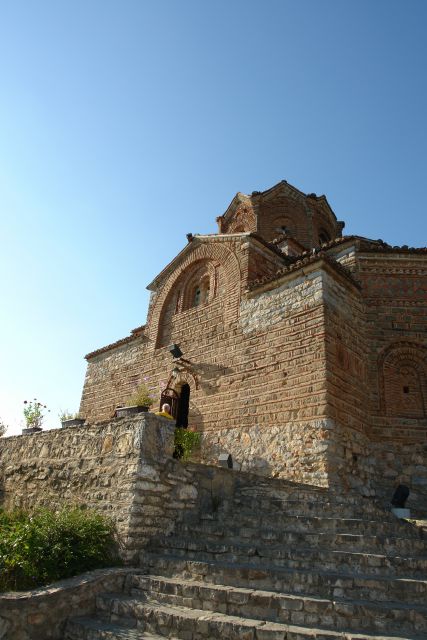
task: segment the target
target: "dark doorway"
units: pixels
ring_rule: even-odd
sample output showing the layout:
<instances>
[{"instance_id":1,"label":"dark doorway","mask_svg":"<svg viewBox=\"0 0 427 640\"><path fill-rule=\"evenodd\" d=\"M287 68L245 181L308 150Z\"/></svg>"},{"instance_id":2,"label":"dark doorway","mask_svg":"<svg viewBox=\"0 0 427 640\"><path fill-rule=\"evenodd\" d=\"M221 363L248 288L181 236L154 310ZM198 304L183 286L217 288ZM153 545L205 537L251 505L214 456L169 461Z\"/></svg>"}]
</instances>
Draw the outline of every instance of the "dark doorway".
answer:
<instances>
[{"instance_id":1,"label":"dark doorway","mask_svg":"<svg viewBox=\"0 0 427 640\"><path fill-rule=\"evenodd\" d=\"M189 403L190 393L190 386L187 384L183 384L182 386L178 404L176 427L187 428L188 426Z\"/></svg>"}]
</instances>

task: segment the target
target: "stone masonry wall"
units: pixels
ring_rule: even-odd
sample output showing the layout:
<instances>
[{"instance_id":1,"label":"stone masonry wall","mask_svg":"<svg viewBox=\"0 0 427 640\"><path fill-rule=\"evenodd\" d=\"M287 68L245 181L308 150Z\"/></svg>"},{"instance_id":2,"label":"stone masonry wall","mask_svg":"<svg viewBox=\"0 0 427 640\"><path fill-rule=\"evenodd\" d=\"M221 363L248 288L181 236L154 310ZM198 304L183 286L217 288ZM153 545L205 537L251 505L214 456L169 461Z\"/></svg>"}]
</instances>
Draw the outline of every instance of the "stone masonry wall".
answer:
<instances>
[{"instance_id":1,"label":"stone masonry wall","mask_svg":"<svg viewBox=\"0 0 427 640\"><path fill-rule=\"evenodd\" d=\"M216 464L221 453L231 453L235 468L265 476L279 477L298 482L324 487L329 486L327 453L328 449L329 432L327 428L327 420L321 419L315 421L295 422L272 426L267 429L257 425L245 428L228 428L203 433L201 460L207 463Z\"/></svg>"},{"instance_id":2,"label":"stone masonry wall","mask_svg":"<svg viewBox=\"0 0 427 640\"><path fill-rule=\"evenodd\" d=\"M173 526L182 509L192 508L197 492L184 466L172 460L174 424L168 420L148 413L132 418L123 418L93 426L53 430L35 434L0 439L0 504L6 508L21 507L33 508L38 505L60 506L64 504L84 505L110 516L116 523L123 546L123 558L129 562L150 537Z\"/></svg>"},{"instance_id":3,"label":"stone masonry wall","mask_svg":"<svg viewBox=\"0 0 427 640\"><path fill-rule=\"evenodd\" d=\"M15 505L33 507L39 504L62 505L68 503L85 504L115 519L124 542L123 555L126 562L139 566L144 546L152 539L172 531L179 521L194 517L194 512L211 512L219 504L231 499L242 484L257 486L260 478L217 467L176 461L171 456L172 435L171 422L149 414L127 419L119 419L99 425L64 429L31 435L0 439L0 482L2 487L1 506L11 507ZM94 612L96 594L105 591L120 591L127 574L136 569L114 568L95 571L28 592L0 594L0 640L61 640L66 619L73 615L86 615Z\"/></svg>"},{"instance_id":4,"label":"stone masonry wall","mask_svg":"<svg viewBox=\"0 0 427 640\"><path fill-rule=\"evenodd\" d=\"M214 493L218 497L232 493L238 474L219 467L197 464L185 464L172 458L174 425L172 421L147 413L131 418L122 418L96 425L47 431L27 436L18 436L0 439L0 506L7 508L20 507L83 505L110 516L116 522L123 547L122 556L128 564L136 561L147 542L159 534L173 531L176 523L204 505ZM255 475L250 482L257 482Z\"/></svg>"},{"instance_id":5,"label":"stone masonry wall","mask_svg":"<svg viewBox=\"0 0 427 640\"><path fill-rule=\"evenodd\" d=\"M67 618L75 616L88 615L94 613L97 594L104 592L121 592L126 576L131 570L134 574L135 569L117 568L97 570L44 587L26 592L0 593L0 640L62 640Z\"/></svg>"}]
</instances>

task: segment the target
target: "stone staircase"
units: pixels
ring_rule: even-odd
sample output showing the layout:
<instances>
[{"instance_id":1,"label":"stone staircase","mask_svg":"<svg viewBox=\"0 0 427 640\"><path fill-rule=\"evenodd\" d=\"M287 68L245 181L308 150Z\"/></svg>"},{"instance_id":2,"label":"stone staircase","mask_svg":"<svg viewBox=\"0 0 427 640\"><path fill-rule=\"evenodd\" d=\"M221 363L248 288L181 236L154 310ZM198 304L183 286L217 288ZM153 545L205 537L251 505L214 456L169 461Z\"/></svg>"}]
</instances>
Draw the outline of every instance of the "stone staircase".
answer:
<instances>
[{"instance_id":1,"label":"stone staircase","mask_svg":"<svg viewBox=\"0 0 427 640\"><path fill-rule=\"evenodd\" d=\"M68 620L65 640L124 640L172 638L184 640L219 639L238 640L302 640L423 639L427 639L427 546L421 530L406 522L401 522L369 501L358 496L338 497L325 490L274 480L259 479L257 484L245 484L243 473L240 485L231 498L207 500L200 511L188 515L175 528L173 534L158 537L141 555L141 568L128 576L124 592L103 594L98 597L96 617Z\"/></svg>"}]
</instances>

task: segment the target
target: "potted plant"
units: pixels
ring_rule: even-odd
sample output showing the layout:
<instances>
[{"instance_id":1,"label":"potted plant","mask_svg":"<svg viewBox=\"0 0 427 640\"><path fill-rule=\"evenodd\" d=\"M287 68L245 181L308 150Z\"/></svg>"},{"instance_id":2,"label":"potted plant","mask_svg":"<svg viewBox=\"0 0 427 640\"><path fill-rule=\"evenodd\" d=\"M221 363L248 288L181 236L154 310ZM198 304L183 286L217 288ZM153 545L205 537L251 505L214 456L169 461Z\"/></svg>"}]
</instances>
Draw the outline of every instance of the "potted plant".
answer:
<instances>
[{"instance_id":1,"label":"potted plant","mask_svg":"<svg viewBox=\"0 0 427 640\"><path fill-rule=\"evenodd\" d=\"M8 427L8 425L3 422L1 418L0 419L0 437L3 437L7 431Z\"/></svg>"},{"instance_id":2,"label":"potted plant","mask_svg":"<svg viewBox=\"0 0 427 640\"><path fill-rule=\"evenodd\" d=\"M24 410L23 410L26 427L22 429L22 434L27 435L35 433L42 431L42 425L44 418L44 413L47 408L47 406L38 401L36 397L31 401L24 401Z\"/></svg>"},{"instance_id":3,"label":"potted plant","mask_svg":"<svg viewBox=\"0 0 427 640\"><path fill-rule=\"evenodd\" d=\"M153 404L154 400L149 390L143 382L137 389L133 395L129 397L124 407L118 407L116 410L116 417L122 417L131 416L143 412L147 412Z\"/></svg>"},{"instance_id":4,"label":"potted plant","mask_svg":"<svg viewBox=\"0 0 427 640\"><path fill-rule=\"evenodd\" d=\"M59 415L62 427L62 428L71 427L77 427L82 426L85 422L85 418L82 418L78 412L73 414L66 410L61 412Z\"/></svg>"}]
</instances>

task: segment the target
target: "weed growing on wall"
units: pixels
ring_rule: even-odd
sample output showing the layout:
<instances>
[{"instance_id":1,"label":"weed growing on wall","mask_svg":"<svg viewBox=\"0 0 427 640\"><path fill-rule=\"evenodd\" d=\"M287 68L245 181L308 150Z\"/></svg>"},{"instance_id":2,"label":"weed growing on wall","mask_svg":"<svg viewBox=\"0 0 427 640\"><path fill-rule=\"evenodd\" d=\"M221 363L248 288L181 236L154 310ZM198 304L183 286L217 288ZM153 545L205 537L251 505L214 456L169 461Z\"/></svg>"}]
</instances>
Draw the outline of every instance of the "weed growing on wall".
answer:
<instances>
[{"instance_id":1,"label":"weed growing on wall","mask_svg":"<svg viewBox=\"0 0 427 640\"><path fill-rule=\"evenodd\" d=\"M189 459L194 450L200 446L201 434L184 428L176 428L175 433L175 441L174 458L185 460Z\"/></svg>"},{"instance_id":2,"label":"weed growing on wall","mask_svg":"<svg viewBox=\"0 0 427 640\"><path fill-rule=\"evenodd\" d=\"M1 417L0 420L0 437L4 436L8 428L8 425L2 421Z\"/></svg>"},{"instance_id":3,"label":"weed growing on wall","mask_svg":"<svg viewBox=\"0 0 427 640\"><path fill-rule=\"evenodd\" d=\"M39 509L32 513L21 511L8 512L0 510L0 591L31 589L61 579L77 575L89 570L120 564L114 525L110 520L101 515L91 511L72 507L56 512L46 509Z\"/></svg>"}]
</instances>

